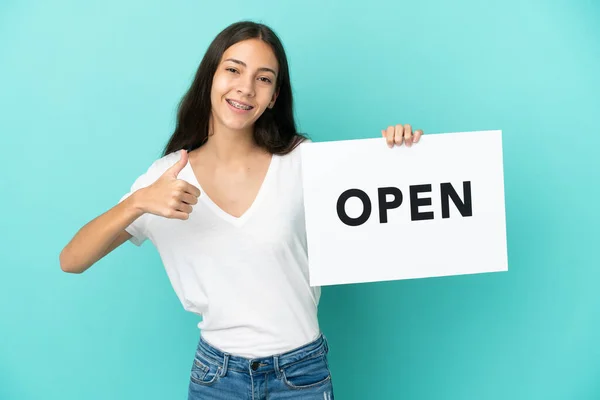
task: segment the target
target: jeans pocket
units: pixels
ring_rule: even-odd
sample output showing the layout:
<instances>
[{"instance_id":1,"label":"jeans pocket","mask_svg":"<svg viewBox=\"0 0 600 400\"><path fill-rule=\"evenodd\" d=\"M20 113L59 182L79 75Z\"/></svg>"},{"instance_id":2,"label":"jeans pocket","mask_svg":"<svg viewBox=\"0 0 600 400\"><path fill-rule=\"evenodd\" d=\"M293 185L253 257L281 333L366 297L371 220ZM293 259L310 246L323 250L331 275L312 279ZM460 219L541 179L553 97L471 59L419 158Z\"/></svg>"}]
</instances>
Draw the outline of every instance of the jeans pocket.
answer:
<instances>
[{"instance_id":1,"label":"jeans pocket","mask_svg":"<svg viewBox=\"0 0 600 400\"><path fill-rule=\"evenodd\" d=\"M321 353L317 355L307 358L282 368L282 379L286 386L293 389L301 389L312 388L326 383L331 380L331 375L325 359L326 355L327 354Z\"/></svg>"},{"instance_id":2,"label":"jeans pocket","mask_svg":"<svg viewBox=\"0 0 600 400\"><path fill-rule=\"evenodd\" d=\"M207 359L197 352L194 358L191 370L190 376L190 380L194 383L202 385L210 385L216 382L220 375L222 367L214 362Z\"/></svg>"}]
</instances>

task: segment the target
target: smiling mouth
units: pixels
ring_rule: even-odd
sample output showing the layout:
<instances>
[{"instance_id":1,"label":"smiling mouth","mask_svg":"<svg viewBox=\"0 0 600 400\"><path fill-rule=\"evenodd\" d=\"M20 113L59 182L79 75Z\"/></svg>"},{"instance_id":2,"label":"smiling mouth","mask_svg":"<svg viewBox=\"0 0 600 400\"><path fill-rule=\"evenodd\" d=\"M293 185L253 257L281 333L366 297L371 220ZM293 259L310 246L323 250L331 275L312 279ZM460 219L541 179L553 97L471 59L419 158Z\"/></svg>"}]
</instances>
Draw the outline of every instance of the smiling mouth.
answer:
<instances>
[{"instance_id":1,"label":"smiling mouth","mask_svg":"<svg viewBox=\"0 0 600 400\"><path fill-rule=\"evenodd\" d=\"M242 104L235 101L234 100L226 99L226 100L229 104L235 108L242 110L246 110L247 111L253 109L254 107Z\"/></svg>"}]
</instances>

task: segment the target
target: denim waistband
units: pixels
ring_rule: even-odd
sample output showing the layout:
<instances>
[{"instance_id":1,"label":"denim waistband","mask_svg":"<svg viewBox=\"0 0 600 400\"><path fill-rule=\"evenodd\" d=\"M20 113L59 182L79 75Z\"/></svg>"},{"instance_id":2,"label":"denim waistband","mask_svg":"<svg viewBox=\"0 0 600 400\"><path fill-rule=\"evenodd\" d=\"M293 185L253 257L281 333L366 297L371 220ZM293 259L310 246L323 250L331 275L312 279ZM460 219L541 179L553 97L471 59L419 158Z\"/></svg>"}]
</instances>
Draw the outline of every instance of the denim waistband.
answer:
<instances>
[{"instance_id":1,"label":"denim waistband","mask_svg":"<svg viewBox=\"0 0 600 400\"><path fill-rule=\"evenodd\" d=\"M245 372L249 374L256 374L270 372L274 371L278 374L281 368L305 359L319 356L327 353L329 349L326 337L322 332L316 339L302 346L284 353L264 357L252 358L248 358L229 354L215 347L209 343L201 336L197 348L197 352L214 362L223 369L223 375L228 370L235 370L239 372Z\"/></svg>"}]
</instances>

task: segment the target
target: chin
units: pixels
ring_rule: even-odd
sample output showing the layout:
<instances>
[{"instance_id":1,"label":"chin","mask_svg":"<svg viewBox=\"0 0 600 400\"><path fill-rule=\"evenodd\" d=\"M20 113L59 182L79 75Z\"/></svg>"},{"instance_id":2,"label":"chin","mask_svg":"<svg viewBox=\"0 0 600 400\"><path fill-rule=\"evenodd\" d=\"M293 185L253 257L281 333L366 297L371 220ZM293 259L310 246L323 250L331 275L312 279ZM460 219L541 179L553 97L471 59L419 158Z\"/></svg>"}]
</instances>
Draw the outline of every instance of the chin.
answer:
<instances>
[{"instance_id":1,"label":"chin","mask_svg":"<svg viewBox=\"0 0 600 400\"><path fill-rule=\"evenodd\" d=\"M226 121L224 124L225 127L231 130L245 130L254 125L254 121L250 122L250 121L245 122L233 121Z\"/></svg>"},{"instance_id":2,"label":"chin","mask_svg":"<svg viewBox=\"0 0 600 400\"><path fill-rule=\"evenodd\" d=\"M255 125L257 118L259 117L253 118L249 116L244 117L232 115L227 115L227 113L219 113L217 114L213 114L213 117L216 117L216 120L220 122L220 125L230 130L245 130Z\"/></svg>"}]
</instances>

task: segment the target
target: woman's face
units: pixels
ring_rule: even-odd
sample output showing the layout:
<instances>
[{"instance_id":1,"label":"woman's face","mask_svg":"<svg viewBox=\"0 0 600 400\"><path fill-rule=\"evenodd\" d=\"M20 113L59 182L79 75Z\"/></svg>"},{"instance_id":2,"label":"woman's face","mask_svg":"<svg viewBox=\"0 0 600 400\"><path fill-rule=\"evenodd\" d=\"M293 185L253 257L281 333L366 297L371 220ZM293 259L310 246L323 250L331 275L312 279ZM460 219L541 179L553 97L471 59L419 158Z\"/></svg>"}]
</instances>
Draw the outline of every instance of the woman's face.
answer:
<instances>
[{"instance_id":1,"label":"woman's face","mask_svg":"<svg viewBox=\"0 0 600 400\"><path fill-rule=\"evenodd\" d=\"M233 130L243 130L250 129L267 107L273 107L277 96L275 89L278 71L278 62L270 46L259 39L249 39L234 44L225 51L214 75L211 91L212 116L215 129L226 128Z\"/></svg>"}]
</instances>

